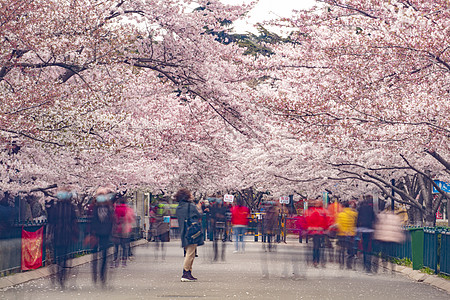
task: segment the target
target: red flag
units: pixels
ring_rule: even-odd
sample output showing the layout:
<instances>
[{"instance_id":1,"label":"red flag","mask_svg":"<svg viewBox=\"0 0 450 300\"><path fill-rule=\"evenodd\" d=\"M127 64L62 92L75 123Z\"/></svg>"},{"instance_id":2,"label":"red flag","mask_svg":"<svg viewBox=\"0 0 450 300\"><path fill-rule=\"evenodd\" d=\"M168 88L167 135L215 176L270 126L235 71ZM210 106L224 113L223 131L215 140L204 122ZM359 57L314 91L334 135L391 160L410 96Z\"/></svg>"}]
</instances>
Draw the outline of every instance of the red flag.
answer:
<instances>
[{"instance_id":1,"label":"red flag","mask_svg":"<svg viewBox=\"0 0 450 300\"><path fill-rule=\"evenodd\" d=\"M22 262L21 266L22 270L36 269L42 266L43 246L43 226L35 232L31 232L25 231L22 227Z\"/></svg>"}]
</instances>

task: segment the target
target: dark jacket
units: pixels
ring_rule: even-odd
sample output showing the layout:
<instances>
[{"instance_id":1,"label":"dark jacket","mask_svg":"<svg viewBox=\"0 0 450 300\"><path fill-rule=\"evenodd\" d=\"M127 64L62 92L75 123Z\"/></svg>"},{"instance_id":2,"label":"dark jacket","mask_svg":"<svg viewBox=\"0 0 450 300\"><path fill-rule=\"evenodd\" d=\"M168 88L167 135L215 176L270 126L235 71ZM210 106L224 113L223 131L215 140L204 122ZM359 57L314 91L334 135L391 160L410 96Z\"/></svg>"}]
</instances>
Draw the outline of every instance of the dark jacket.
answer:
<instances>
[{"instance_id":1,"label":"dark jacket","mask_svg":"<svg viewBox=\"0 0 450 300\"><path fill-rule=\"evenodd\" d=\"M362 228L373 229L376 218L373 208L373 206L366 202L363 202L359 208L358 211L357 224L355 225L359 228Z\"/></svg>"},{"instance_id":2,"label":"dark jacket","mask_svg":"<svg viewBox=\"0 0 450 300\"><path fill-rule=\"evenodd\" d=\"M14 230L13 232L12 228L13 221L14 221L17 214L17 212L16 208L5 205L0 204L0 239L5 239L10 238L14 236Z\"/></svg>"},{"instance_id":3,"label":"dark jacket","mask_svg":"<svg viewBox=\"0 0 450 300\"><path fill-rule=\"evenodd\" d=\"M226 221L227 207L223 206L218 206L220 205L216 204L211 208L211 217L213 229L221 229L225 228L226 224Z\"/></svg>"},{"instance_id":4,"label":"dark jacket","mask_svg":"<svg viewBox=\"0 0 450 300\"><path fill-rule=\"evenodd\" d=\"M53 237L53 241L55 246L69 246L78 239L79 235L79 230L77 220L75 205L68 201L58 201L55 205L50 208L48 212L48 222L51 233Z\"/></svg>"},{"instance_id":5,"label":"dark jacket","mask_svg":"<svg viewBox=\"0 0 450 300\"><path fill-rule=\"evenodd\" d=\"M110 205L106 204L104 205L96 205L93 210L92 218L91 223L91 231L94 235L101 236L111 236L114 220L114 210Z\"/></svg>"},{"instance_id":6,"label":"dark jacket","mask_svg":"<svg viewBox=\"0 0 450 300\"><path fill-rule=\"evenodd\" d=\"M272 235L276 234L277 233L278 225L278 212L275 206L270 206L267 210L265 215L264 218L264 229L265 233Z\"/></svg>"},{"instance_id":7,"label":"dark jacket","mask_svg":"<svg viewBox=\"0 0 450 300\"><path fill-rule=\"evenodd\" d=\"M198 220L201 216L194 203L191 202L181 201L178 206L176 210L176 215L178 220L181 238L182 243L182 247L184 247L188 246L188 242L185 235L185 220L190 219L193 221L198 221ZM189 217L188 214L188 209L189 211Z\"/></svg>"}]
</instances>

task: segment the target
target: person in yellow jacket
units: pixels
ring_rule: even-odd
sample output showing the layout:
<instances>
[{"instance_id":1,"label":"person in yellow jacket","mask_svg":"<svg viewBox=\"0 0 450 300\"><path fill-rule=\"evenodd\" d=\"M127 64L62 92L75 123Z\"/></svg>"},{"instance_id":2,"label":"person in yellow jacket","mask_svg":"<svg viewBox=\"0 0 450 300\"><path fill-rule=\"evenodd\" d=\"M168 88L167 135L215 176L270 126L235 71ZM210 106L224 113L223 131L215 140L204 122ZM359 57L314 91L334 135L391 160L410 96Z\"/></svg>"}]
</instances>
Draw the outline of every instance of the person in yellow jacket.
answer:
<instances>
[{"instance_id":1,"label":"person in yellow jacket","mask_svg":"<svg viewBox=\"0 0 450 300\"><path fill-rule=\"evenodd\" d=\"M347 269L352 269L353 263L353 259L355 255L355 243L356 229L357 213L354 207L347 201L343 203L343 210L337 215L336 222L337 227L338 231L337 233L339 250L338 253L338 257L339 263L341 268L343 268L346 262Z\"/></svg>"}]
</instances>

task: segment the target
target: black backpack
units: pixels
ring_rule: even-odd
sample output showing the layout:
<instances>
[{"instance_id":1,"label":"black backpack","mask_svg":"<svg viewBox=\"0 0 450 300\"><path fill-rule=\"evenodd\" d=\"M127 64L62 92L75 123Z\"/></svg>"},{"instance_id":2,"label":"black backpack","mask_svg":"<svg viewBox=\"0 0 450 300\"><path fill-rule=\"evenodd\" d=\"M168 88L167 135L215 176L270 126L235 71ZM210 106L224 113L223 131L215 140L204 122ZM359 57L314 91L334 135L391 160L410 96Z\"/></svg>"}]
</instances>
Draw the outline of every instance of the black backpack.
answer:
<instances>
[{"instance_id":1,"label":"black backpack","mask_svg":"<svg viewBox=\"0 0 450 300\"><path fill-rule=\"evenodd\" d=\"M201 225L198 221L192 221L190 217L190 204L189 202L188 211L188 218L185 219L185 227L184 225L186 235L185 235L189 245L194 244L198 246L200 246L204 244L204 236Z\"/></svg>"}]
</instances>

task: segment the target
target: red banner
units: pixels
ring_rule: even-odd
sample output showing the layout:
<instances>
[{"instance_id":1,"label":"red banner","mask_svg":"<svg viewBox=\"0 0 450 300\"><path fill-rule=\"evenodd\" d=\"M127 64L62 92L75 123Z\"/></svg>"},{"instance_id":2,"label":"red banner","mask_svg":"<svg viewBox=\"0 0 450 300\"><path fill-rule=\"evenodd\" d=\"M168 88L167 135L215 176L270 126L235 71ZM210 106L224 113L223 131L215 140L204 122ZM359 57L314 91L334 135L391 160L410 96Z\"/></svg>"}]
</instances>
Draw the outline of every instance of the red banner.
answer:
<instances>
[{"instance_id":1,"label":"red banner","mask_svg":"<svg viewBox=\"0 0 450 300\"><path fill-rule=\"evenodd\" d=\"M22 228L22 241L21 266L22 270L36 269L42 266L43 248L43 227L34 232L30 232L26 231Z\"/></svg>"}]
</instances>

